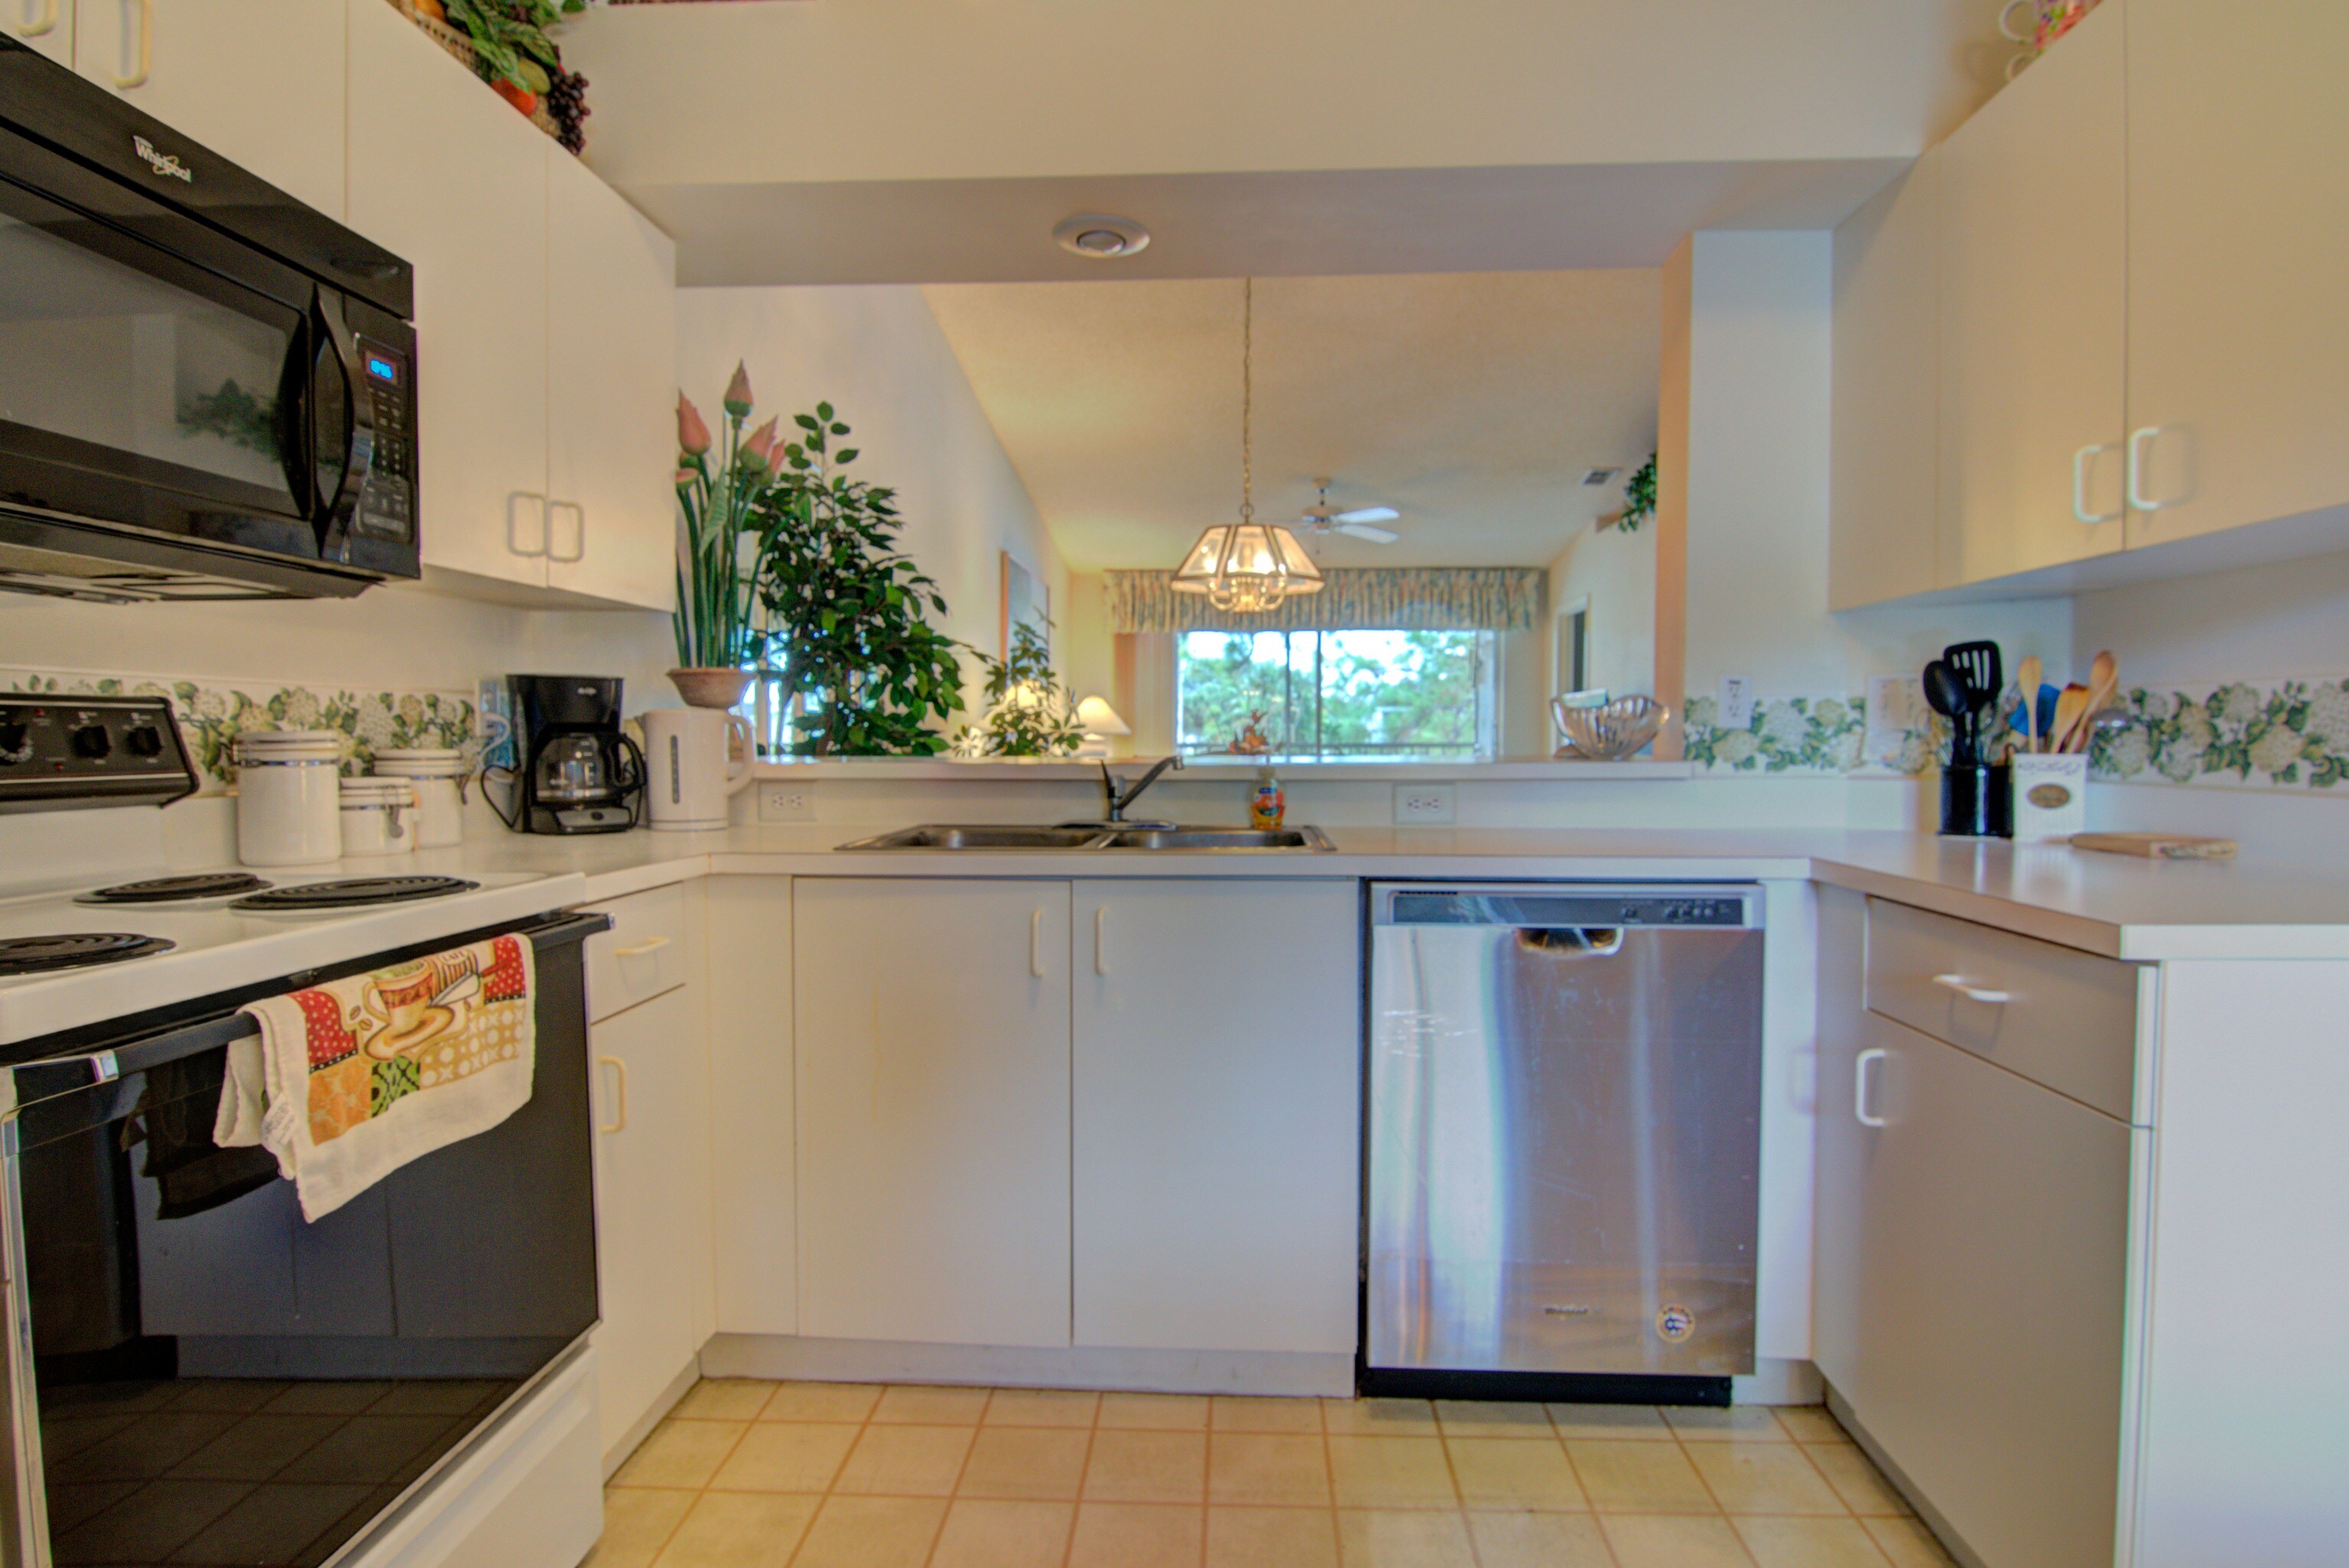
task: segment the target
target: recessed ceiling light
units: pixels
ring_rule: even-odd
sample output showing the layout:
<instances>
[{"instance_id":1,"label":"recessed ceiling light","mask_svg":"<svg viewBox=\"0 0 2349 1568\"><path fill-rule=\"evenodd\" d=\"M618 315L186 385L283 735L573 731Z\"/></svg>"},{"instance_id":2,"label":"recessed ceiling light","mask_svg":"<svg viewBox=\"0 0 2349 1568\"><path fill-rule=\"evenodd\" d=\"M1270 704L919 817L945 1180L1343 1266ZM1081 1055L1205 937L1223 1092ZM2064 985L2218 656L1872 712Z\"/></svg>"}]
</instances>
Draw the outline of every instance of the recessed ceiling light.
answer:
<instances>
[{"instance_id":1,"label":"recessed ceiling light","mask_svg":"<svg viewBox=\"0 0 2349 1568\"><path fill-rule=\"evenodd\" d=\"M1600 467L1588 469L1581 481L1583 485L1594 487L1608 484L1617 478L1621 471L1620 467Z\"/></svg>"},{"instance_id":2,"label":"recessed ceiling light","mask_svg":"<svg viewBox=\"0 0 2349 1568\"><path fill-rule=\"evenodd\" d=\"M1070 216L1055 226L1052 236L1064 250L1092 259L1111 259L1132 255L1147 247L1152 238L1144 226L1133 219L1111 215L1086 213Z\"/></svg>"}]
</instances>

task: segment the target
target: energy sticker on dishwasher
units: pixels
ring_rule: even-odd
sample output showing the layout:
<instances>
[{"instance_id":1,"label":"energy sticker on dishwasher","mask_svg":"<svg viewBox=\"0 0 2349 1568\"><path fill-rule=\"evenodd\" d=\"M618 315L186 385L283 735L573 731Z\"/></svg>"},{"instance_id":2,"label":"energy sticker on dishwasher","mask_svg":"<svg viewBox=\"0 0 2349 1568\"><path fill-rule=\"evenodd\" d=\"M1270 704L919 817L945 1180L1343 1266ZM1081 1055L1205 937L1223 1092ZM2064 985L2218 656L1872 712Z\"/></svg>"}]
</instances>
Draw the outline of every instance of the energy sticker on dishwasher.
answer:
<instances>
[{"instance_id":1,"label":"energy sticker on dishwasher","mask_svg":"<svg viewBox=\"0 0 2349 1568\"><path fill-rule=\"evenodd\" d=\"M1666 1305L1658 1313L1655 1322L1658 1336L1668 1343L1680 1344L1690 1338L1694 1330L1694 1315L1682 1305Z\"/></svg>"}]
</instances>

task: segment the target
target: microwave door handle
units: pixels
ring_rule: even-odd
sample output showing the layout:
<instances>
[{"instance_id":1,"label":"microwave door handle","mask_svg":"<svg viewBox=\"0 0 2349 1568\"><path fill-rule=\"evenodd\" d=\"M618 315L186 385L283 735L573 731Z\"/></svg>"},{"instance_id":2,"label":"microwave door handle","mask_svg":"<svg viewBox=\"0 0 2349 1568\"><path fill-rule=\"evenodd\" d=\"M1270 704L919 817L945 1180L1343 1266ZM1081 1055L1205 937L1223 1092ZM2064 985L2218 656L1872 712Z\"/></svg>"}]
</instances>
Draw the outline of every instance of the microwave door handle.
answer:
<instances>
[{"instance_id":1,"label":"microwave door handle","mask_svg":"<svg viewBox=\"0 0 2349 1568\"><path fill-rule=\"evenodd\" d=\"M343 418L338 438L341 454L339 481L331 496L321 495L316 517L322 556L347 559L349 529L372 464L376 437L370 399L366 396L357 344L343 318L339 297L321 289L313 313L321 333L315 359L321 375L333 374L341 377Z\"/></svg>"}]
</instances>

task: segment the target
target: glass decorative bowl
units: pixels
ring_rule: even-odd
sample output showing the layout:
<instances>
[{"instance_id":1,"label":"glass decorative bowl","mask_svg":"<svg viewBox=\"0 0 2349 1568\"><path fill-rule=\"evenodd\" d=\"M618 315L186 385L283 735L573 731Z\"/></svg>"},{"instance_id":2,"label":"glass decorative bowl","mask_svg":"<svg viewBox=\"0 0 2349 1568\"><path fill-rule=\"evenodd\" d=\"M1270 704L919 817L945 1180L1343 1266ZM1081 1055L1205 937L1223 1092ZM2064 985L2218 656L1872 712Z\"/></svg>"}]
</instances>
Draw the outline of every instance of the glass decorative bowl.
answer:
<instances>
[{"instance_id":1,"label":"glass decorative bowl","mask_svg":"<svg viewBox=\"0 0 2349 1568\"><path fill-rule=\"evenodd\" d=\"M1559 750L1560 757L1597 760L1619 760L1630 758L1651 743L1670 715L1669 707L1646 695L1621 696L1597 707L1572 707L1555 701L1552 707L1558 726L1569 744Z\"/></svg>"}]
</instances>

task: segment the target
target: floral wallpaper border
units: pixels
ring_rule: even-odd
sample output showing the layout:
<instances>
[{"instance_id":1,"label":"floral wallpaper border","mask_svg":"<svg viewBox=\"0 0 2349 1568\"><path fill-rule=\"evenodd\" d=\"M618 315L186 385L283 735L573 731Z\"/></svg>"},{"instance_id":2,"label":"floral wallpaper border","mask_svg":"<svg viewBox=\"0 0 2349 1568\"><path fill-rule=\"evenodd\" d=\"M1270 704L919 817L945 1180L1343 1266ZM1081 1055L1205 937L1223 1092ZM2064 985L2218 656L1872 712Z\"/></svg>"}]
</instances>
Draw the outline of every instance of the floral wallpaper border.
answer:
<instances>
[{"instance_id":1,"label":"floral wallpaper border","mask_svg":"<svg viewBox=\"0 0 2349 1568\"><path fill-rule=\"evenodd\" d=\"M155 675L26 669L0 669L0 692L150 696L168 696L202 780L202 793L222 793L233 784L233 738L246 730L312 728L336 730L344 736L345 772L362 773L377 749L415 747L471 747L474 738L474 703L463 693L415 690L361 692L331 687Z\"/></svg>"}]
</instances>

